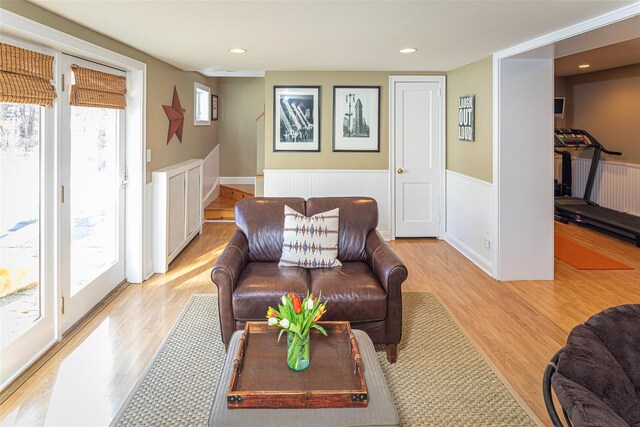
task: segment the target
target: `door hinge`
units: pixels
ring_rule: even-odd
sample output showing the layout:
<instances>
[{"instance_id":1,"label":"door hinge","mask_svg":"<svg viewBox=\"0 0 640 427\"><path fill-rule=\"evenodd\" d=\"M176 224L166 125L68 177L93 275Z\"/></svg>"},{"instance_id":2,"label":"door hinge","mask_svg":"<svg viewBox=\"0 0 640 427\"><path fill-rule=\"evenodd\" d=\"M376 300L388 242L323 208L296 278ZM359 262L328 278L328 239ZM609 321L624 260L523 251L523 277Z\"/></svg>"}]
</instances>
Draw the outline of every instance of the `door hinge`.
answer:
<instances>
[{"instance_id":1,"label":"door hinge","mask_svg":"<svg viewBox=\"0 0 640 427\"><path fill-rule=\"evenodd\" d=\"M65 75L63 74L61 74L61 92L64 92L65 88Z\"/></svg>"},{"instance_id":2,"label":"door hinge","mask_svg":"<svg viewBox=\"0 0 640 427\"><path fill-rule=\"evenodd\" d=\"M60 195L61 199L61 203L64 203L65 201L65 187L63 186L61 186L61 191Z\"/></svg>"},{"instance_id":3,"label":"door hinge","mask_svg":"<svg viewBox=\"0 0 640 427\"><path fill-rule=\"evenodd\" d=\"M61 313L64 314L65 312L65 299L63 296L61 299Z\"/></svg>"}]
</instances>

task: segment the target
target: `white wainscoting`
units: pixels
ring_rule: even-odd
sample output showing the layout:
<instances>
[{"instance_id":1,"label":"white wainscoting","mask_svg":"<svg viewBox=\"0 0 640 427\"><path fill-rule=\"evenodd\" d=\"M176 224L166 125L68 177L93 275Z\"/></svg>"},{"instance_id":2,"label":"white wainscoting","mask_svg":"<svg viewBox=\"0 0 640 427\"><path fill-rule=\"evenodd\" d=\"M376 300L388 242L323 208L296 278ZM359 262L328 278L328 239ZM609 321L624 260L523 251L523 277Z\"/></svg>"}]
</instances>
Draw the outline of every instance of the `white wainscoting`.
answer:
<instances>
[{"instance_id":1,"label":"white wainscoting","mask_svg":"<svg viewBox=\"0 0 640 427\"><path fill-rule=\"evenodd\" d=\"M366 196L374 198L378 202L379 216L378 230L385 239L389 239L391 234L389 188L389 170L264 170L264 194L268 197L301 197L306 199L314 197Z\"/></svg>"},{"instance_id":2,"label":"white wainscoting","mask_svg":"<svg viewBox=\"0 0 640 427\"><path fill-rule=\"evenodd\" d=\"M153 273L153 233L152 229L153 219L153 182L148 182L145 187L145 212L144 247L144 280L148 279Z\"/></svg>"},{"instance_id":3,"label":"white wainscoting","mask_svg":"<svg viewBox=\"0 0 640 427\"><path fill-rule=\"evenodd\" d=\"M219 163L219 149L220 145L217 145L205 158L203 161L203 191L202 198L204 202L212 195L218 185L220 180Z\"/></svg>"},{"instance_id":4,"label":"white wainscoting","mask_svg":"<svg viewBox=\"0 0 640 427\"><path fill-rule=\"evenodd\" d=\"M486 241L490 242L493 231L492 222L494 201L493 203L494 192L492 184L455 172L446 170L446 227L445 240L482 269L489 275L493 275L493 262L492 249L486 246Z\"/></svg>"},{"instance_id":5,"label":"white wainscoting","mask_svg":"<svg viewBox=\"0 0 640 427\"><path fill-rule=\"evenodd\" d=\"M595 202L603 206L620 211L640 216L640 165L607 161L601 161L597 171L591 198ZM580 158L572 157L572 195L576 197L582 197L585 188L591 162L591 158ZM555 163L556 179L561 175L561 159L556 157Z\"/></svg>"}]
</instances>

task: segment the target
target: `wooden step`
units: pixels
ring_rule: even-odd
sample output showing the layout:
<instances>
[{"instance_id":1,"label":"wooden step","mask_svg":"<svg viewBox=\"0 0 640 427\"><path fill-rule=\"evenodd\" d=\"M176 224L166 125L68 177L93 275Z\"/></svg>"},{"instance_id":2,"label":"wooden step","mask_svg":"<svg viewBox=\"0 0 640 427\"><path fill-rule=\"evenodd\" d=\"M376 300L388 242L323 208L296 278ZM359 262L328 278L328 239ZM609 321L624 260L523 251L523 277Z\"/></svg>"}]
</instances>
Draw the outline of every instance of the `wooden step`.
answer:
<instances>
[{"instance_id":1,"label":"wooden step","mask_svg":"<svg viewBox=\"0 0 640 427\"><path fill-rule=\"evenodd\" d=\"M254 197L254 185L238 184L225 184L220 186L220 196L211 202L205 209L205 220L235 220L234 207L236 202L248 198Z\"/></svg>"},{"instance_id":2,"label":"wooden step","mask_svg":"<svg viewBox=\"0 0 640 427\"><path fill-rule=\"evenodd\" d=\"M226 197L220 196L213 201L205 208L205 220L234 220L234 208L236 200Z\"/></svg>"},{"instance_id":3,"label":"wooden step","mask_svg":"<svg viewBox=\"0 0 640 427\"><path fill-rule=\"evenodd\" d=\"M237 201L247 198L251 198L254 197L254 185L238 184L225 184L220 186L220 196Z\"/></svg>"}]
</instances>

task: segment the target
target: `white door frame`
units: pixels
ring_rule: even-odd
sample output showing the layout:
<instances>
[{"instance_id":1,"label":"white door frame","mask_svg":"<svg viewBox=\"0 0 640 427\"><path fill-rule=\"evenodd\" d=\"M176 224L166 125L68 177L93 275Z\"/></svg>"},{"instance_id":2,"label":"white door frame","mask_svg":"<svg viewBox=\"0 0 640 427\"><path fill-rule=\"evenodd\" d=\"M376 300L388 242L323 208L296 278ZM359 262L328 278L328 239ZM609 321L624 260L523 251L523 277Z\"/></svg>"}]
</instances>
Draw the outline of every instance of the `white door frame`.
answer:
<instances>
[{"instance_id":1,"label":"white door frame","mask_svg":"<svg viewBox=\"0 0 640 427\"><path fill-rule=\"evenodd\" d=\"M116 178L110 183L118 186L114 194L116 202L115 219L116 226L115 245L116 257L113 264L99 266L102 270L92 278L85 277L86 281L74 294L71 280L73 273L71 261L72 255L72 245L71 206L76 196L72 189L72 175L71 171L75 147L72 142L72 124L73 108L67 100L72 84L72 64L98 71L126 77L125 72L99 63L61 53L62 72L65 76L64 81L65 90L59 104L62 137L59 141L60 167L59 167L61 182L65 189L65 202L60 205L61 222L60 235L62 260L58 266L61 273L61 295L64 299L64 312L61 318L63 334L68 330L125 279L126 253L124 249L126 232L125 228L126 192L125 174L126 166L126 110L112 110L117 125L115 161Z\"/></svg>"},{"instance_id":2,"label":"white door frame","mask_svg":"<svg viewBox=\"0 0 640 427\"><path fill-rule=\"evenodd\" d=\"M6 10L0 9L0 20L2 24L2 32L55 50L125 70L127 74L126 145L126 158L128 182L125 199L126 206L125 219L125 272L127 281L134 283L144 282L145 237L144 233L145 211L151 208L145 206L146 165L145 161L146 143L146 64L46 26ZM59 98L64 96L58 87ZM59 54L56 59L59 64Z\"/></svg>"},{"instance_id":3,"label":"white door frame","mask_svg":"<svg viewBox=\"0 0 640 427\"><path fill-rule=\"evenodd\" d=\"M493 57L493 169L494 202L492 226L493 234L491 238L493 245L493 277L498 280L502 280L500 272L501 255L499 242L501 237L499 232L501 199L500 194L501 185L500 178L500 160L499 155L502 143L500 132L501 105L500 96L501 74L500 76L501 62L514 56L547 46L552 47L556 42L606 26L632 17L640 15L640 1L605 14L531 40L495 53ZM517 161L527 162L526 158L521 157L510 161ZM527 114L524 108L521 114ZM539 176L542 181L546 176ZM551 134L549 142L551 145ZM548 160L552 162L552 157Z\"/></svg>"},{"instance_id":4,"label":"white door frame","mask_svg":"<svg viewBox=\"0 0 640 427\"><path fill-rule=\"evenodd\" d=\"M58 179L57 150L56 142L58 137L57 113L59 101L55 100L52 108L43 108L45 126L44 137L39 141L40 159L40 199L41 203L39 220L41 229L40 234L40 251L39 255L40 275L39 291L42 314L31 327L18 338L4 348L10 356L7 360L3 360L3 368L13 373L6 377L0 377L0 390L2 390L19 376L24 367L31 364L45 353L58 339L59 318L55 312L59 294L57 272L57 266L60 261L60 250L58 234L59 224L59 213L55 208L57 204L57 194L53 189L57 188ZM0 41L22 48L49 55L54 56L54 86L58 83L59 60L57 61L57 52L46 47L21 40L4 34L0 34ZM25 353L31 355L26 358L22 357Z\"/></svg>"},{"instance_id":5,"label":"white door frame","mask_svg":"<svg viewBox=\"0 0 640 427\"><path fill-rule=\"evenodd\" d=\"M440 218L438 235L438 239L443 240L445 236L446 210L446 205L445 201L446 193L445 171L446 163L446 76L442 75L397 75L389 77L389 164L390 223L390 239L395 241L396 235L395 208L396 201L395 188L396 181L395 166L395 149L396 145L395 136L395 103L396 83L405 82L421 82L438 83L440 91L439 96L438 109L440 116L440 131L439 138L440 142L439 153L439 184L438 188L439 194L439 212Z\"/></svg>"}]
</instances>

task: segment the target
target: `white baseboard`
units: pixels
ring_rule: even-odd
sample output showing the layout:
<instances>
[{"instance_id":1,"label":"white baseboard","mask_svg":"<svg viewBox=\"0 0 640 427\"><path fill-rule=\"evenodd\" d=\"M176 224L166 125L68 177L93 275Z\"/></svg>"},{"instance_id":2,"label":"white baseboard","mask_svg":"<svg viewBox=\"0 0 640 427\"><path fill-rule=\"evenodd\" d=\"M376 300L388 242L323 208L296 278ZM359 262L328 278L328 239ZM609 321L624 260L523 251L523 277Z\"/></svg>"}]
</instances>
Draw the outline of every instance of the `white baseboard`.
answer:
<instances>
[{"instance_id":1,"label":"white baseboard","mask_svg":"<svg viewBox=\"0 0 640 427\"><path fill-rule=\"evenodd\" d=\"M205 197L204 196L203 203L203 207L205 208L214 200L219 196L220 192L220 179L218 178L215 183L214 185Z\"/></svg>"},{"instance_id":2,"label":"white baseboard","mask_svg":"<svg viewBox=\"0 0 640 427\"><path fill-rule=\"evenodd\" d=\"M146 276L145 274L145 280L147 280L156 273L153 272L153 262L149 263L148 261L145 267Z\"/></svg>"},{"instance_id":3,"label":"white baseboard","mask_svg":"<svg viewBox=\"0 0 640 427\"><path fill-rule=\"evenodd\" d=\"M493 275L493 265L479 254L466 245L455 237L445 232L445 241L461 253L470 260L476 265L489 275Z\"/></svg>"},{"instance_id":4,"label":"white baseboard","mask_svg":"<svg viewBox=\"0 0 640 427\"><path fill-rule=\"evenodd\" d=\"M213 186L205 196L204 195L203 201L205 201L209 198L210 198L220 183L220 178L217 178Z\"/></svg>"},{"instance_id":5,"label":"white baseboard","mask_svg":"<svg viewBox=\"0 0 640 427\"><path fill-rule=\"evenodd\" d=\"M220 184L242 184L255 185L255 176L251 176L247 177L220 177Z\"/></svg>"},{"instance_id":6,"label":"white baseboard","mask_svg":"<svg viewBox=\"0 0 640 427\"><path fill-rule=\"evenodd\" d=\"M389 241L392 240L391 235L391 231L389 230L377 230L385 241Z\"/></svg>"},{"instance_id":7,"label":"white baseboard","mask_svg":"<svg viewBox=\"0 0 640 427\"><path fill-rule=\"evenodd\" d=\"M219 169L219 159L220 145L217 145L205 158L203 161L203 182L202 186L203 190L203 204L211 200L215 199L215 197L211 198L211 196L215 191L220 182Z\"/></svg>"}]
</instances>

